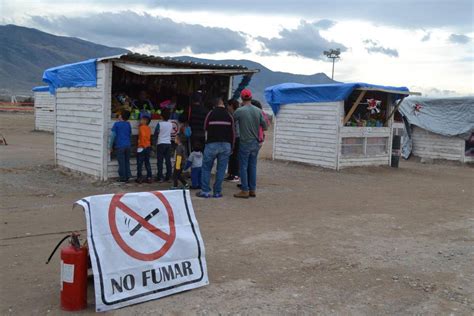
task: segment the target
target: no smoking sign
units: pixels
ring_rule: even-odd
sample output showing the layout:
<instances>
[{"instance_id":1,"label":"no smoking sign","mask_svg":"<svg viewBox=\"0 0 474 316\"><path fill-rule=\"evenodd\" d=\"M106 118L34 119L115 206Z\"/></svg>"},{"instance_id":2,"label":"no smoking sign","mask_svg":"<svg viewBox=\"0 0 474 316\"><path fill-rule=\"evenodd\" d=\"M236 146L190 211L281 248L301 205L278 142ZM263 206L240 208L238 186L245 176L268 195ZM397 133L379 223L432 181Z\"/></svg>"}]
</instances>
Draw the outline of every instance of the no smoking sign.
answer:
<instances>
[{"instance_id":1,"label":"no smoking sign","mask_svg":"<svg viewBox=\"0 0 474 316\"><path fill-rule=\"evenodd\" d=\"M189 191L157 191L153 192L138 192L92 196L76 202L84 207L86 217L89 249L94 275L94 284L97 311L104 311L157 298L207 285L208 280L204 246L192 205Z\"/></svg>"},{"instance_id":2,"label":"no smoking sign","mask_svg":"<svg viewBox=\"0 0 474 316\"><path fill-rule=\"evenodd\" d=\"M152 261L161 258L172 246L176 238L176 230L173 210L168 200L159 192L151 192L146 196L141 196L139 205L150 206L150 205L157 206L150 210L150 207L132 207L127 204L127 197L122 194L116 194L112 199L109 208L109 223L111 232L116 242L125 253L136 259L146 261ZM143 249L150 249L150 234L156 238L156 250L151 252L147 252ZM144 246L145 241L148 245ZM129 202L134 202L133 199ZM146 199L151 201L144 201Z\"/></svg>"}]
</instances>

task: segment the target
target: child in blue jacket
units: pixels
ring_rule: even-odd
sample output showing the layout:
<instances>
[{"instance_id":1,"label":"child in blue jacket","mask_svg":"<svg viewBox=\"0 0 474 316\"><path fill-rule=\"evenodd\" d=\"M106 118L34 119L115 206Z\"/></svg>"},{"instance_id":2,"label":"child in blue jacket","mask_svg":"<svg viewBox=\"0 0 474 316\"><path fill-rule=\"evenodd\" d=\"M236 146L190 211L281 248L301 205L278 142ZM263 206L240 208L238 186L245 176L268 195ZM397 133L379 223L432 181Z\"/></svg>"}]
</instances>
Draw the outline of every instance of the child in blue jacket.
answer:
<instances>
[{"instance_id":1,"label":"child in blue jacket","mask_svg":"<svg viewBox=\"0 0 474 316\"><path fill-rule=\"evenodd\" d=\"M115 122L112 128L111 135L109 142L109 149L110 153L115 150L119 166L119 171L120 182L128 182L131 176L130 165L131 139L132 129L130 123L127 121L130 117L130 111L124 110L119 116L119 120Z\"/></svg>"}]
</instances>

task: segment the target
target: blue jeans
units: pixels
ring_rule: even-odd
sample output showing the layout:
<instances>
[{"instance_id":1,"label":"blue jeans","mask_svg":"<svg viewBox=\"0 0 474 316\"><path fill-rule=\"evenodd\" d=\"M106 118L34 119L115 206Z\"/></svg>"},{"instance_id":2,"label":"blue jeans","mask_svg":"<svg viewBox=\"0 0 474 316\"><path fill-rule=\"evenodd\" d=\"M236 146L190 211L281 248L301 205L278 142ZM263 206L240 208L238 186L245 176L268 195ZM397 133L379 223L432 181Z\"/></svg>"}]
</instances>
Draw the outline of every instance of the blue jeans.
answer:
<instances>
[{"instance_id":1,"label":"blue jeans","mask_svg":"<svg viewBox=\"0 0 474 316\"><path fill-rule=\"evenodd\" d=\"M128 148L116 148L116 155L119 166L119 174L120 180L125 181L126 181L131 177L130 164L130 147L126 147Z\"/></svg>"},{"instance_id":2,"label":"blue jeans","mask_svg":"<svg viewBox=\"0 0 474 316\"><path fill-rule=\"evenodd\" d=\"M172 171L171 158L171 144L158 144L157 147L157 179L159 180L163 180L163 160L165 160L166 168L166 175L165 179L168 180L171 178Z\"/></svg>"},{"instance_id":3,"label":"blue jeans","mask_svg":"<svg viewBox=\"0 0 474 316\"><path fill-rule=\"evenodd\" d=\"M254 139L254 141L246 143L241 142L239 150L240 175L241 183L241 191L256 191L257 164L257 160L260 147L258 141Z\"/></svg>"},{"instance_id":4,"label":"blue jeans","mask_svg":"<svg viewBox=\"0 0 474 316\"><path fill-rule=\"evenodd\" d=\"M201 187L202 168L203 167L193 167L195 168L191 168L191 175L192 187L195 189L197 189Z\"/></svg>"},{"instance_id":5,"label":"blue jeans","mask_svg":"<svg viewBox=\"0 0 474 316\"><path fill-rule=\"evenodd\" d=\"M215 160L217 157L217 164L216 177L213 189L214 194L221 194L222 190L222 183L224 179L225 174L231 152L231 144L226 142L215 142L213 143L209 143L205 145L203 160L201 182L201 186L202 192L207 194L211 192L210 183L211 171Z\"/></svg>"},{"instance_id":6,"label":"blue jeans","mask_svg":"<svg viewBox=\"0 0 474 316\"><path fill-rule=\"evenodd\" d=\"M152 171L150 163L150 159L151 147L146 147L148 148L144 148L142 152L138 153L137 154L137 179L141 179L142 177L142 169L144 163L145 167L145 168L147 172L147 179L151 179L152 177Z\"/></svg>"}]
</instances>

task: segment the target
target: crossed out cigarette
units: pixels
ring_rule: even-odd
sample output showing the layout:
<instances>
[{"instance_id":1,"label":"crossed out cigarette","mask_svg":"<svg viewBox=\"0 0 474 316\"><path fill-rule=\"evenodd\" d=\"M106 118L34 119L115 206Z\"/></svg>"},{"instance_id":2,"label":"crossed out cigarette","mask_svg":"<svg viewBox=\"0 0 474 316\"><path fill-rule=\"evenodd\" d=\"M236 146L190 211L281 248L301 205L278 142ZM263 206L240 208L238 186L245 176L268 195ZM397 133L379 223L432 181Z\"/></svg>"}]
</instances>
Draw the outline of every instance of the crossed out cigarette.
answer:
<instances>
[{"instance_id":1,"label":"crossed out cigarette","mask_svg":"<svg viewBox=\"0 0 474 316\"><path fill-rule=\"evenodd\" d=\"M146 220L147 222L157 214L159 213L159 209L157 208L154 210L144 218L145 222ZM141 229L142 225L139 223L130 231L130 235L133 236L135 235L137 231Z\"/></svg>"}]
</instances>

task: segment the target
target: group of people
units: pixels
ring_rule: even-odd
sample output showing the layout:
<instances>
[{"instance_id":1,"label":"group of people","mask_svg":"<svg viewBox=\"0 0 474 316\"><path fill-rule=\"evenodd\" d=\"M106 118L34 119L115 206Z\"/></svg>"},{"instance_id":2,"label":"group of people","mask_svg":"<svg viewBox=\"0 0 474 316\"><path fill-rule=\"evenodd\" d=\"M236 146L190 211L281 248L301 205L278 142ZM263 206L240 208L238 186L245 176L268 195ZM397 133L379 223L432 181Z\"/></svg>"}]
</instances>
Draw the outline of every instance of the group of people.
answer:
<instances>
[{"instance_id":1,"label":"group of people","mask_svg":"<svg viewBox=\"0 0 474 316\"><path fill-rule=\"evenodd\" d=\"M144 111L141 116L138 131L137 160L137 182L152 182L152 173L150 161L150 157L152 150L152 139L156 146L157 160L157 182L173 181L172 189L180 189L184 188L199 189L195 196L203 198L222 198L222 184L228 169L228 175L227 179L236 182L240 179L240 191L233 196L237 198L256 197L257 163L258 153L264 140L264 132L269 124L268 120L259 103L252 100L252 92L245 88L241 93L242 105L236 100L232 100L226 105L222 98L213 99L213 109L207 112L197 98L193 104L185 127L172 139L173 127L169 119L169 111L162 112L162 121L158 122L153 134L150 127L151 117ZM113 124L109 146L110 152L115 151L119 166L119 173L120 181L127 182L131 176L130 167L131 141L131 126L129 122L130 112L125 110L120 113L118 121ZM191 168L191 186L189 186L183 172ZM216 161L216 172L214 184L211 189L211 171ZM190 139L191 151L185 146ZM141 173L144 165L146 170L146 177ZM174 152L174 166L171 159ZM163 164L167 167L164 175Z\"/></svg>"}]
</instances>

